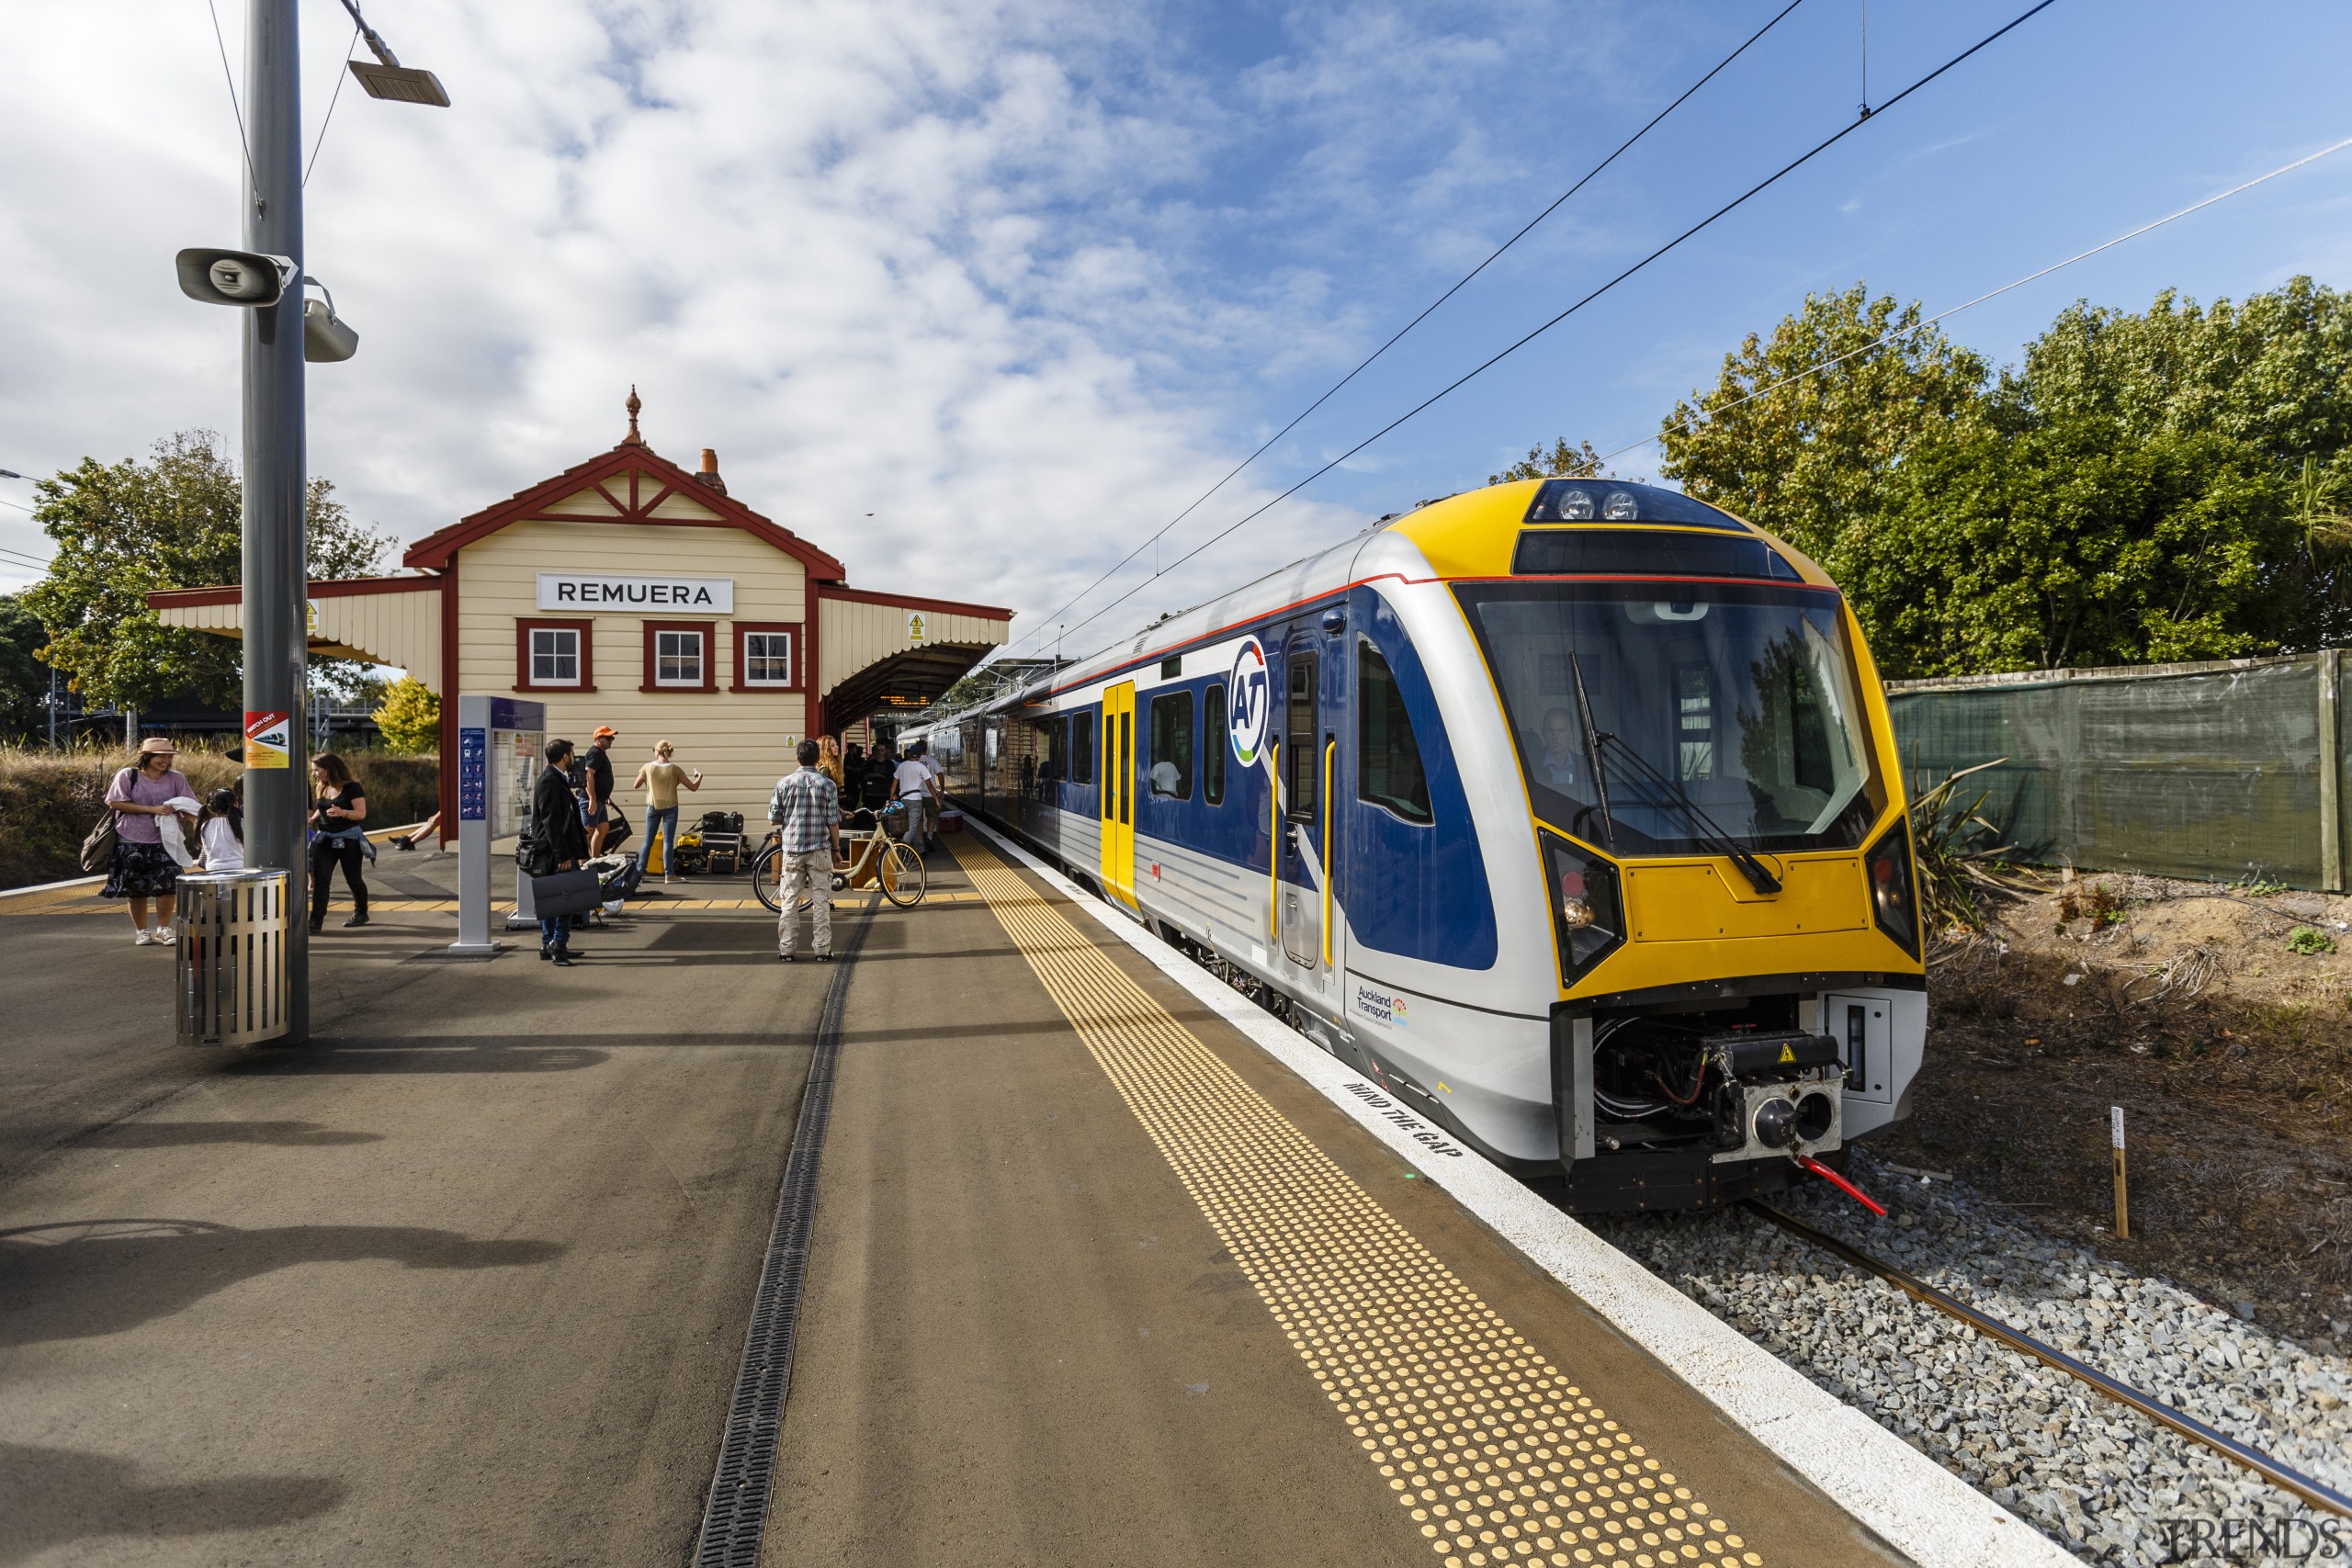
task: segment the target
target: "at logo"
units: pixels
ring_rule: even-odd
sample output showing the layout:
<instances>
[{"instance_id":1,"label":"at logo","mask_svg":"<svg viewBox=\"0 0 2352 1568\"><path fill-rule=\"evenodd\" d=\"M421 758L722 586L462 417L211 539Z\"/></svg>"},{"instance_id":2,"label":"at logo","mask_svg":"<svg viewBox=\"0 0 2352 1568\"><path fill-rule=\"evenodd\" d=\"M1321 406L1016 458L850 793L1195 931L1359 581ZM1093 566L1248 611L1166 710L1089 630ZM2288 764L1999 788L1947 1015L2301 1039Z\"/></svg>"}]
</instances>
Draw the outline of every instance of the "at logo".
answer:
<instances>
[{"instance_id":1,"label":"at logo","mask_svg":"<svg viewBox=\"0 0 2352 1568\"><path fill-rule=\"evenodd\" d=\"M1228 739L1236 760L1245 768L1254 766L1263 751L1270 717L1271 692L1267 663L1261 646L1253 637L1244 641L1238 652L1228 681L1229 701Z\"/></svg>"}]
</instances>

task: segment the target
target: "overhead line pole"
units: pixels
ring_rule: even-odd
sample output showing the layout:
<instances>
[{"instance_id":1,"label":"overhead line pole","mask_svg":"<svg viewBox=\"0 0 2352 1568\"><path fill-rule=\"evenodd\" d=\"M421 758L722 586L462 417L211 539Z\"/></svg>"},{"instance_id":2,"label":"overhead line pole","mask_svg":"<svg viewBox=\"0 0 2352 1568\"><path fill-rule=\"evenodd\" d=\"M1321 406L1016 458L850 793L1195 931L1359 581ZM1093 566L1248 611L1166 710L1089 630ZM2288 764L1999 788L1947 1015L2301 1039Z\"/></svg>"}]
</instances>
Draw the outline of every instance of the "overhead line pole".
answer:
<instances>
[{"instance_id":1,"label":"overhead line pole","mask_svg":"<svg viewBox=\"0 0 2352 1568\"><path fill-rule=\"evenodd\" d=\"M306 449L304 332L305 290L297 281L273 305L243 311L243 705L249 732L262 715L283 716L288 747L300 743L307 682ZM289 258L300 266L304 260L298 0L248 0L246 80L253 189L246 195L245 248ZM307 949L307 758L288 757L288 766L249 768L244 774L248 863L288 873L285 964L288 991L287 1043L306 1042L310 1030Z\"/></svg>"}]
</instances>

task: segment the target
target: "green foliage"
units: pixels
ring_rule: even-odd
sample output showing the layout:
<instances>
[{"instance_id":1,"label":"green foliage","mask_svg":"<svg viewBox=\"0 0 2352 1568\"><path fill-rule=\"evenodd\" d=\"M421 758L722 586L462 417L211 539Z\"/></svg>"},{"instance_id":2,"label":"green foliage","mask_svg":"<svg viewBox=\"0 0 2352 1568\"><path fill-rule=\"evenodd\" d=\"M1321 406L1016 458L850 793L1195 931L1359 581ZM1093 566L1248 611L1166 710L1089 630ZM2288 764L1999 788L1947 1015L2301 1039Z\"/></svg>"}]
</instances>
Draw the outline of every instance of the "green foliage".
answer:
<instances>
[{"instance_id":1,"label":"green foliage","mask_svg":"<svg viewBox=\"0 0 2352 1568\"><path fill-rule=\"evenodd\" d=\"M0 595L0 741L31 738L37 731L45 733L46 719L42 705L50 676L39 660L39 652L48 640L44 628L18 595Z\"/></svg>"},{"instance_id":2,"label":"green foliage","mask_svg":"<svg viewBox=\"0 0 2352 1568\"><path fill-rule=\"evenodd\" d=\"M2290 951L2300 955L2318 955L2335 952L2336 943L2330 935L2317 928L2310 926L2299 926L2290 932L2287 942Z\"/></svg>"},{"instance_id":3,"label":"green foliage","mask_svg":"<svg viewBox=\"0 0 2352 1568\"><path fill-rule=\"evenodd\" d=\"M1540 444L1530 448L1526 457L1501 473L1488 476L1488 485L1519 480L1552 478L1605 478L1601 457L1588 440L1572 447L1564 436L1557 438L1548 454Z\"/></svg>"},{"instance_id":4,"label":"green foliage","mask_svg":"<svg viewBox=\"0 0 2352 1568\"><path fill-rule=\"evenodd\" d=\"M2012 847L1999 843L1999 829L1982 814L1990 792L1981 790L1966 800L1958 793L1961 781L2008 761L2005 757L1954 772L1910 802L1909 814L1921 896L1930 931L1984 929L1986 901L2016 892L1997 870L2001 859Z\"/></svg>"},{"instance_id":5,"label":"green foliage","mask_svg":"<svg viewBox=\"0 0 2352 1568\"><path fill-rule=\"evenodd\" d=\"M415 754L436 750L440 733L439 698L414 676L403 675L385 688L380 705L371 714L389 750L396 754Z\"/></svg>"},{"instance_id":6,"label":"green foliage","mask_svg":"<svg viewBox=\"0 0 2352 1568\"><path fill-rule=\"evenodd\" d=\"M236 473L214 433L190 430L156 444L150 460L102 465L93 458L39 483L35 518L58 546L48 577L21 596L50 633L46 657L90 703L144 705L182 692L211 704L230 703L241 689L238 644L233 639L165 626L145 603L146 593L164 589L230 585L241 579L241 490ZM359 576L377 569L389 541L353 523L325 479L309 483L306 510L309 572L315 579Z\"/></svg>"},{"instance_id":7,"label":"green foliage","mask_svg":"<svg viewBox=\"0 0 2352 1568\"><path fill-rule=\"evenodd\" d=\"M1863 289L1811 298L1766 341L1753 335L1726 361L1715 389L1676 409L1661 436L1664 471L1692 492L1769 527L1816 558L1847 590L1884 676L1903 677L2219 658L2306 649L2352 635L2352 523L2338 507L2352 477L2352 299L2300 278L2272 292L2202 309L2165 293L2141 315L2077 303L2028 348L2022 366L1989 378L1983 362L1934 332L1908 332L1918 313Z\"/></svg>"}]
</instances>

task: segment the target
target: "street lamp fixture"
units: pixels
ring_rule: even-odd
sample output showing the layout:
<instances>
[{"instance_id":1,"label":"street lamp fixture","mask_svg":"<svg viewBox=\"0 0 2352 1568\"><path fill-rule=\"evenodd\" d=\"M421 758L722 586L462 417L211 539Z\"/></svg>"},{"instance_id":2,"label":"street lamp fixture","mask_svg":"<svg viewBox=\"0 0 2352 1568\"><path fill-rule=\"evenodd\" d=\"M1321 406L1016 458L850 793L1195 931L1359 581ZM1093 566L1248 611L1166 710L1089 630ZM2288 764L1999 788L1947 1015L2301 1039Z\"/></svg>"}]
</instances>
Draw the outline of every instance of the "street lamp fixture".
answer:
<instances>
[{"instance_id":1,"label":"street lamp fixture","mask_svg":"<svg viewBox=\"0 0 2352 1568\"><path fill-rule=\"evenodd\" d=\"M429 70L401 66L393 51L365 21L355 0L342 1L379 64L356 60L347 62L349 70L371 96L380 99L443 107L450 107L450 100L436 76Z\"/></svg>"}]
</instances>

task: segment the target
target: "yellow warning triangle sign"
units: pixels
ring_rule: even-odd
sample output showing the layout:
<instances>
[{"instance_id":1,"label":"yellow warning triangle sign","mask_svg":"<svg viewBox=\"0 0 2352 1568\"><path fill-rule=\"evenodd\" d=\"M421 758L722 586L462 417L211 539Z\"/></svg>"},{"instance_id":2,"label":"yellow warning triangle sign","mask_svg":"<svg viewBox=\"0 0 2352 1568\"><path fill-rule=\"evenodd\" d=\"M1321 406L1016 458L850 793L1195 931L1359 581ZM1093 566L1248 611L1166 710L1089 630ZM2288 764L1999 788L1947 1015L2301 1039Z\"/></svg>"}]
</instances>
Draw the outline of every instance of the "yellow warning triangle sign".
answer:
<instances>
[{"instance_id":1,"label":"yellow warning triangle sign","mask_svg":"<svg viewBox=\"0 0 2352 1568\"><path fill-rule=\"evenodd\" d=\"M1795 1058L1792 1045L1784 1043L1778 1061L1781 1064L1794 1064Z\"/></svg>"}]
</instances>

